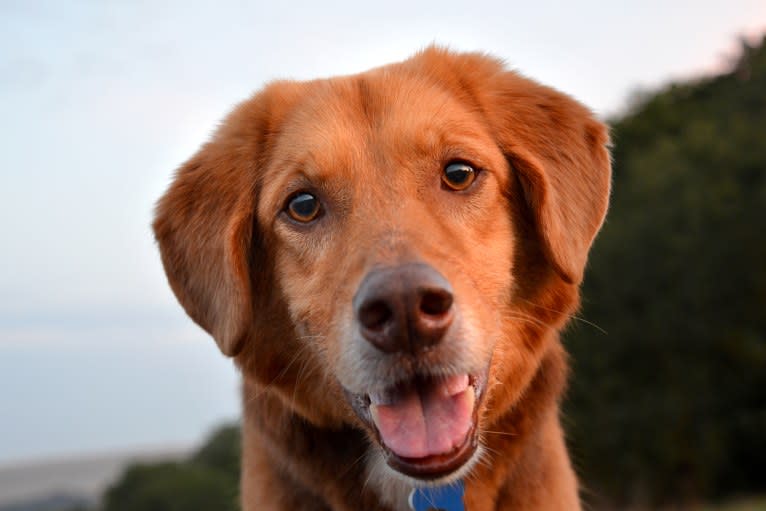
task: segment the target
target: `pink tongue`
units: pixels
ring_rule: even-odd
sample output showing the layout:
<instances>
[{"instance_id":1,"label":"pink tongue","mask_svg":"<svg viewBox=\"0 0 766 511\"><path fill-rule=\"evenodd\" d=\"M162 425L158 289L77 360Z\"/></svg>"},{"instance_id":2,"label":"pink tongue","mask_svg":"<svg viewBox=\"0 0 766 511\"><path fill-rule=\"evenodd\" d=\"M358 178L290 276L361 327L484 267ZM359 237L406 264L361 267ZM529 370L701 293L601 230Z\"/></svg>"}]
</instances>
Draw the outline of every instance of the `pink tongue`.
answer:
<instances>
[{"instance_id":1,"label":"pink tongue","mask_svg":"<svg viewBox=\"0 0 766 511\"><path fill-rule=\"evenodd\" d=\"M373 405L373 416L383 442L388 448L400 457L411 458L420 458L449 452L463 443L471 425L474 402L473 388L468 386L468 375L458 375L440 381L423 389L409 389L392 404Z\"/></svg>"}]
</instances>

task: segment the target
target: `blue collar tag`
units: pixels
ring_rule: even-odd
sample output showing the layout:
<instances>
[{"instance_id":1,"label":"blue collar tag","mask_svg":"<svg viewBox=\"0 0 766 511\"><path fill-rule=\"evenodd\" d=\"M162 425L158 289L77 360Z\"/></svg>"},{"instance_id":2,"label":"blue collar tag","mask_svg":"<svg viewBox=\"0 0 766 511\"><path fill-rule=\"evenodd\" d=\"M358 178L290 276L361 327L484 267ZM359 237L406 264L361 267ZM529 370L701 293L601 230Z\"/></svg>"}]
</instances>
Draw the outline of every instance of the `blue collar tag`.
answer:
<instances>
[{"instance_id":1,"label":"blue collar tag","mask_svg":"<svg viewBox=\"0 0 766 511\"><path fill-rule=\"evenodd\" d=\"M415 488L410 495L409 500L410 508L414 511L466 511L463 500L464 490L464 485L462 479L449 485L430 488Z\"/></svg>"}]
</instances>

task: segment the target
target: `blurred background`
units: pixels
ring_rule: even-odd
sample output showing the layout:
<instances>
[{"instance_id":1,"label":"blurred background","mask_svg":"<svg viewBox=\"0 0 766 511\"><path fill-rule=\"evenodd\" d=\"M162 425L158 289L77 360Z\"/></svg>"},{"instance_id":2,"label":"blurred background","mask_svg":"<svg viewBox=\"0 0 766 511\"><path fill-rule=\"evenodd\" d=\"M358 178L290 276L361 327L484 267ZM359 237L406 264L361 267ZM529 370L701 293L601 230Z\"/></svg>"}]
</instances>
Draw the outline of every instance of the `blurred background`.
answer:
<instances>
[{"instance_id":1,"label":"blurred background","mask_svg":"<svg viewBox=\"0 0 766 511\"><path fill-rule=\"evenodd\" d=\"M0 511L203 511L236 509L238 462L238 375L211 340L186 317L168 289L150 229L153 204L169 182L172 171L191 154L232 106L274 78L302 79L356 72L406 57L433 41L460 50L483 50L505 58L511 66L586 103L613 127L615 177L611 213L592 253L583 292L583 309L563 337L572 356L573 374L563 416L589 509L766 511L766 45L766 3L761 0L605 2L390 2L383 4L329 2L33 1L0 0L0 505Z\"/></svg>"}]
</instances>

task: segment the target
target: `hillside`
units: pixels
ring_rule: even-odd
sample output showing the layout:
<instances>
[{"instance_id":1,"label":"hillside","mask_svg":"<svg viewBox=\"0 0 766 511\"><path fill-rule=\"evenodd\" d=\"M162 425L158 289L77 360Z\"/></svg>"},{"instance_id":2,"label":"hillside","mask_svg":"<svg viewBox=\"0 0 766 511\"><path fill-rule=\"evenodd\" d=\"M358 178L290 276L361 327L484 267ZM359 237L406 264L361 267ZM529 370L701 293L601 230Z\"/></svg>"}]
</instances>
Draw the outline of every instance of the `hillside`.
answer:
<instances>
[{"instance_id":1,"label":"hillside","mask_svg":"<svg viewBox=\"0 0 766 511\"><path fill-rule=\"evenodd\" d=\"M96 502L102 493L122 474L126 466L138 463L152 463L161 460L175 460L184 458L188 455L189 449L172 449L125 451L78 457L66 457L49 460L40 460L12 464L0 465L0 511L58 511L80 505Z\"/></svg>"}]
</instances>

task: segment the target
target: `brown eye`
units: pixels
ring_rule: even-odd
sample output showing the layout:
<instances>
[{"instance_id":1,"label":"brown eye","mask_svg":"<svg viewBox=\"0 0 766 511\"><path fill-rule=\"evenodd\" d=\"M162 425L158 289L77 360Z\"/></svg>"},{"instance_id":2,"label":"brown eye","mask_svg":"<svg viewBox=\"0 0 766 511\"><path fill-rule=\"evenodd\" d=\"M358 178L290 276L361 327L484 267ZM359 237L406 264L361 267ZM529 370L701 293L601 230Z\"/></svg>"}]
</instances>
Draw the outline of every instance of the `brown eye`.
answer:
<instances>
[{"instance_id":1,"label":"brown eye","mask_svg":"<svg viewBox=\"0 0 766 511\"><path fill-rule=\"evenodd\" d=\"M320 211L320 201L313 195L306 192L299 192L292 197L289 201L286 209L291 218L296 221L303 223L307 223L315 219L318 215Z\"/></svg>"},{"instance_id":2,"label":"brown eye","mask_svg":"<svg viewBox=\"0 0 766 511\"><path fill-rule=\"evenodd\" d=\"M473 167L468 164L461 162L454 162L447 165L444 170L442 177L443 182L452 190L459 191L467 189L474 181L476 177L476 172Z\"/></svg>"}]
</instances>

